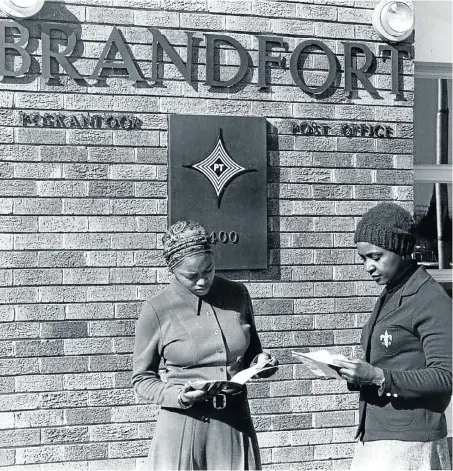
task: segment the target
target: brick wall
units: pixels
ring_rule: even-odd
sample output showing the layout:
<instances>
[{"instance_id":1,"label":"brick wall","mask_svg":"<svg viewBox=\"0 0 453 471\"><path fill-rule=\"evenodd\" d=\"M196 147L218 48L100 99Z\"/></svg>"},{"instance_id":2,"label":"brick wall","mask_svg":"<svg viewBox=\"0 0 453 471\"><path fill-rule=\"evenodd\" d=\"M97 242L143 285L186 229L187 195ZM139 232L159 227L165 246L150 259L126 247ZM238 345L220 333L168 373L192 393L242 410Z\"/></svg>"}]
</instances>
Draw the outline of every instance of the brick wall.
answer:
<instances>
[{"instance_id":1,"label":"brick wall","mask_svg":"<svg viewBox=\"0 0 453 471\"><path fill-rule=\"evenodd\" d=\"M142 302L169 281L159 248L167 214L166 171L167 115L171 113L264 116L268 119L269 269L261 271L240 271L226 275L245 282L251 292L262 344L282 361L278 375L250 386L251 404L266 469L346 469L350 461L354 429L357 422L357 395L348 393L343 383L317 381L291 359L291 349L326 348L349 356L358 354L359 329L369 314L378 291L361 268L351 240L356 221L365 210L380 200L396 200L410 209L412 202L412 138L413 68L410 59L402 62L404 99L396 100L390 92L390 61L379 56L379 40L370 24L374 1L352 0L277 1L265 0L75 0L64 2L48 2L37 18L20 22L30 30L31 74L0 81L0 350L0 464L17 469L60 469L87 470L141 468L152 437L157 408L134 396L130 383L134 325ZM204 84L205 42L200 41L195 91L170 62L165 65L165 87L139 86L112 73L96 85L91 80L79 84L60 72L50 84L41 78L40 26L43 21L55 21L71 26L82 39L76 48L74 65L84 78L90 75L114 24L119 26L140 67L148 73L151 67L151 27L159 28L184 59L187 30L202 40L204 32L220 32L240 40L255 61L243 86L211 93ZM288 69L272 68L268 92L257 89L257 34L281 35L289 45L285 57L305 38L319 38L334 51L340 64L344 63L342 41L364 42L378 57L372 81L382 97L374 100L362 87L350 98L345 97L343 73L322 98L309 96L293 83ZM37 128L21 125L20 112L104 113L133 114L143 120L142 131ZM372 122L392 126L396 133L389 139L342 137L339 131L342 123ZM332 127L331 137L293 135L293 121L314 120ZM325 74L325 55L311 54L307 81ZM235 71L236 55L226 50L222 59Z\"/></svg>"}]
</instances>

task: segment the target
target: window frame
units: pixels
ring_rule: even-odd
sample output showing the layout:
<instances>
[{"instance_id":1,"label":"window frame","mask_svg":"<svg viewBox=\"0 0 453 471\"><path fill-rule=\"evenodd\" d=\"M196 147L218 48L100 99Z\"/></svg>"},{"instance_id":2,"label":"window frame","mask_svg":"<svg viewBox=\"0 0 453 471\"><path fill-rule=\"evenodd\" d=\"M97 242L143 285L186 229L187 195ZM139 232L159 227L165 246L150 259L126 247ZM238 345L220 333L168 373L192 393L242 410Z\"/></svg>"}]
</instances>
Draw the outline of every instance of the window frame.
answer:
<instances>
[{"instance_id":1,"label":"window frame","mask_svg":"<svg viewBox=\"0 0 453 471\"><path fill-rule=\"evenodd\" d=\"M453 166L450 164L434 164L430 165L413 165L413 177L414 187L416 183L443 183L452 184L452 178ZM414 78L433 79L452 79L453 75L452 69L453 64L449 63L423 62L414 61ZM452 283L453 273L453 269L429 269L428 267L427 271L435 280L441 283Z\"/></svg>"}]
</instances>

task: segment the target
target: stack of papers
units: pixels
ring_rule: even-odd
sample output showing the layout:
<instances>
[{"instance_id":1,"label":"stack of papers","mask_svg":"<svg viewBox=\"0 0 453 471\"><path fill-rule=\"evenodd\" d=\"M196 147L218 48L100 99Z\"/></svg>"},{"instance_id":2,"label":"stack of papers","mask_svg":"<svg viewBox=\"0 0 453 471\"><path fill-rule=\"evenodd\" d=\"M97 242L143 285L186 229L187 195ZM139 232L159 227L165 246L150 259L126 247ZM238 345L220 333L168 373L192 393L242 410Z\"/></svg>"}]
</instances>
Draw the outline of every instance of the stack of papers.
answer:
<instances>
[{"instance_id":1,"label":"stack of papers","mask_svg":"<svg viewBox=\"0 0 453 471\"><path fill-rule=\"evenodd\" d=\"M335 359L348 360L344 355L338 354L333 354L326 350L319 350L317 351L304 353L293 351L292 356L302 362L316 377L323 379L343 379L338 372L340 368L333 364Z\"/></svg>"}]
</instances>

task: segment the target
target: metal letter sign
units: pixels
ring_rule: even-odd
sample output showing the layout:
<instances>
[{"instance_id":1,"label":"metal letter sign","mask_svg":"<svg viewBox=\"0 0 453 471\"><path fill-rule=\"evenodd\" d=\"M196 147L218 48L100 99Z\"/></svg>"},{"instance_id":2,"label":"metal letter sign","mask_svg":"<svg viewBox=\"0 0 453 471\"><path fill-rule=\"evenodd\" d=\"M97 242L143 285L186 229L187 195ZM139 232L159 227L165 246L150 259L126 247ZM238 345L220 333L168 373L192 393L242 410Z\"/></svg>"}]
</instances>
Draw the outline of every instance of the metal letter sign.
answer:
<instances>
[{"instance_id":1,"label":"metal letter sign","mask_svg":"<svg viewBox=\"0 0 453 471\"><path fill-rule=\"evenodd\" d=\"M266 123L265 118L173 115L169 119L169 223L173 224L179 220L187 219L197 221L204 225L211 237L217 269L260 269L267 268L267 192Z\"/></svg>"}]
</instances>

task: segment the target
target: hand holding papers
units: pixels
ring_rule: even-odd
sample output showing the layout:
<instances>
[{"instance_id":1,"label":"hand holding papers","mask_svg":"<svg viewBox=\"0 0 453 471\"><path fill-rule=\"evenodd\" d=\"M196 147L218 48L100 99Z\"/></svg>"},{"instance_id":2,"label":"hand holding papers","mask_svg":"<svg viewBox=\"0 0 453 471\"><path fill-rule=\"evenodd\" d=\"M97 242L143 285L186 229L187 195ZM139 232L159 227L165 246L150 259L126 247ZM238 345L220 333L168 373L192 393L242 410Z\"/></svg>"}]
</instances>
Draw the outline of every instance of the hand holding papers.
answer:
<instances>
[{"instance_id":1,"label":"hand holding papers","mask_svg":"<svg viewBox=\"0 0 453 471\"><path fill-rule=\"evenodd\" d=\"M264 371L279 368L272 364L270 358L269 360L260 362L246 369L241 371L235 375L229 380L213 380L192 382L191 385L193 389L201 390L209 392L213 389L223 393L233 393L239 391L245 383L258 374Z\"/></svg>"},{"instance_id":2,"label":"hand holding papers","mask_svg":"<svg viewBox=\"0 0 453 471\"><path fill-rule=\"evenodd\" d=\"M346 356L339 354L333 354L326 350L319 350L317 351L304 353L292 351L292 356L296 358L306 366L313 374L322 379L343 379L337 371L341 368L334 365L335 359L347 360Z\"/></svg>"}]
</instances>

